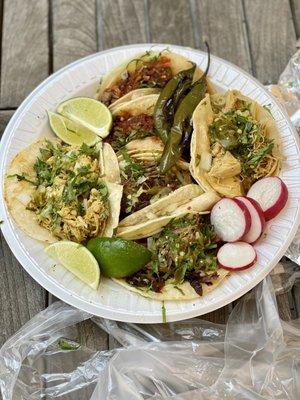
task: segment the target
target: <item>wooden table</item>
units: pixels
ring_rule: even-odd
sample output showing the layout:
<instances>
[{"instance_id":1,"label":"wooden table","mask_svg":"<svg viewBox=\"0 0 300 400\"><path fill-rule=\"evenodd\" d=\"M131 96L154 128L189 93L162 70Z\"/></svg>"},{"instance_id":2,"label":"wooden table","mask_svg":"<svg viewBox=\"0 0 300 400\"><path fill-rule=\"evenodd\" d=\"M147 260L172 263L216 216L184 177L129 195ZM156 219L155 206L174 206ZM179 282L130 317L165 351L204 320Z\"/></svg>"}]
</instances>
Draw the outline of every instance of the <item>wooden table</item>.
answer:
<instances>
[{"instance_id":1,"label":"wooden table","mask_svg":"<svg viewBox=\"0 0 300 400\"><path fill-rule=\"evenodd\" d=\"M50 74L72 61L104 49L125 44L144 42L154 42L167 43L203 48L202 38L206 37L210 44L212 53L232 62L251 73L264 83L276 82L290 57L295 52L297 39L300 33L300 0L117 0L0 0L2 37L0 113L0 128L1 134L14 111L28 94L43 80ZM34 315L49 305L52 300L51 296L30 277L16 260L1 236L0 249L0 345ZM80 325L78 333L81 341L93 348L105 349L114 345L112 340L89 321ZM300 286L296 286L293 292L279 294L278 299L280 314L286 320L295 315L295 302L292 293L300 295ZM213 322L226 323L232 304L202 317Z\"/></svg>"}]
</instances>

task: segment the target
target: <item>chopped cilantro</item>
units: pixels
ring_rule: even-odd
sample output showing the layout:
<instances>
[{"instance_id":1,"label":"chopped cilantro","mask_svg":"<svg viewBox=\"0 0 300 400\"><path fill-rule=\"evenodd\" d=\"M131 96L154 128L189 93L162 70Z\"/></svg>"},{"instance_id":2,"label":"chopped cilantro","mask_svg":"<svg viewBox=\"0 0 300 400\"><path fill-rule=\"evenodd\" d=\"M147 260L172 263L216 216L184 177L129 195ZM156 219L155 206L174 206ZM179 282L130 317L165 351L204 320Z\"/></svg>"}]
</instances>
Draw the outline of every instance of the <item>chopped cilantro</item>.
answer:
<instances>
[{"instance_id":1,"label":"chopped cilantro","mask_svg":"<svg viewBox=\"0 0 300 400\"><path fill-rule=\"evenodd\" d=\"M265 156L266 155L270 153L274 146L274 142L272 141L265 146L261 148L257 151L253 153L253 155L249 161L248 160L248 164L252 164L255 168L259 163Z\"/></svg>"},{"instance_id":2,"label":"chopped cilantro","mask_svg":"<svg viewBox=\"0 0 300 400\"><path fill-rule=\"evenodd\" d=\"M182 295L185 295L184 291L179 287L176 285L172 286L179 291Z\"/></svg>"},{"instance_id":3,"label":"chopped cilantro","mask_svg":"<svg viewBox=\"0 0 300 400\"><path fill-rule=\"evenodd\" d=\"M16 177L18 180L19 181L25 181L32 184L32 185L37 186L37 183L27 178L26 178L25 174L12 174L14 175L9 175L8 178Z\"/></svg>"},{"instance_id":4,"label":"chopped cilantro","mask_svg":"<svg viewBox=\"0 0 300 400\"><path fill-rule=\"evenodd\" d=\"M81 346L81 344L75 342L67 339L59 339L57 343L61 350L68 351L74 351L78 350Z\"/></svg>"}]
</instances>

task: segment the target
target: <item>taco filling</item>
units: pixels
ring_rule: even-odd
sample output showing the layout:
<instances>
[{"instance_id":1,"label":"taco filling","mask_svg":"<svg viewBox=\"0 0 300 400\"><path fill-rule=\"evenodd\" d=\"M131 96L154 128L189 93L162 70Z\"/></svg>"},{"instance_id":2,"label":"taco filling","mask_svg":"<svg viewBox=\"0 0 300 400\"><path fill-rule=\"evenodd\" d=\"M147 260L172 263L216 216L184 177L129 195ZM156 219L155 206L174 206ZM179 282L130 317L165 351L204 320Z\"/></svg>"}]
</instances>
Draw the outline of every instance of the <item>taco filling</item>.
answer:
<instances>
[{"instance_id":1,"label":"taco filling","mask_svg":"<svg viewBox=\"0 0 300 400\"><path fill-rule=\"evenodd\" d=\"M149 136L154 135L154 123L153 116L142 113L138 115L133 115L129 112L124 112L114 118L112 130L110 134L107 138L107 141L113 148L116 151L123 147L132 140L141 139Z\"/></svg>"},{"instance_id":2,"label":"taco filling","mask_svg":"<svg viewBox=\"0 0 300 400\"><path fill-rule=\"evenodd\" d=\"M222 171L227 168L240 177L244 190L247 191L254 182L263 177L273 172L274 168L276 168L277 162L272 153L274 145L274 140L270 138L265 134L263 126L252 117L250 110L250 104L240 99L235 102L234 108L224 112L219 112L209 126L209 132L211 147L211 152L213 156L213 163L209 175L218 178L226 176L226 171Z\"/></svg>"},{"instance_id":3,"label":"taco filling","mask_svg":"<svg viewBox=\"0 0 300 400\"><path fill-rule=\"evenodd\" d=\"M126 69L121 78L111 86L105 89L101 96L101 100L104 104L109 105L126 94L133 90L141 88L163 88L172 77L171 61L169 57L160 53L149 58L147 52L145 55L137 59L133 60L128 64ZM132 67L131 63L135 63L135 69L131 72L128 67Z\"/></svg>"},{"instance_id":4,"label":"taco filling","mask_svg":"<svg viewBox=\"0 0 300 400\"><path fill-rule=\"evenodd\" d=\"M77 147L47 141L40 149L40 154L34 164L35 179L29 181L36 187L27 205L26 209L35 212L39 224L48 230L57 238L69 240L79 243L85 242L90 237L101 235L105 228L110 212L108 200L108 190L101 177L99 166L99 152L96 147L89 147L85 145ZM26 175L17 175L18 180L28 180Z\"/></svg>"},{"instance_id":5,"label":"taco filling","mask_svg":"<svg viewBox=\"0 0 300 400\"><path fill-rule=\"evenodd\" d=\"M129 155L126 148L122 148L119 153L121 154L123 159L120 163L121 183L123 186L123 194L121 208L123 214L130 214L143 208L174 191L174 190L191 182L190 172L182 170L176 166L171 169L165 174L160 174L157 168L160 156L159 154L156 158L154 153L150 155L150 159L141 157L137 159Z\"/></svg>"},{"instance_id":6,"label":"taco filling","mask_svg":"<svg viewBox=\"0 0 300 400\"><path fill-rule=\"evenodd\" d=\"M215 233L213 227L209 222L209 218L201 216L198 214L189 215L172 221L158 234L148 240L149 248L153 254L153 259L142 269L136 273L126 278L126 282L135 287L160 293L166 284L173 284L175 289L182 290L179 285L186 281L189 282L197 294L201 297L203 291L202 284L211 285L218 279L218 267L216 255L220 242Z\"/></svg>"}]
</instances>

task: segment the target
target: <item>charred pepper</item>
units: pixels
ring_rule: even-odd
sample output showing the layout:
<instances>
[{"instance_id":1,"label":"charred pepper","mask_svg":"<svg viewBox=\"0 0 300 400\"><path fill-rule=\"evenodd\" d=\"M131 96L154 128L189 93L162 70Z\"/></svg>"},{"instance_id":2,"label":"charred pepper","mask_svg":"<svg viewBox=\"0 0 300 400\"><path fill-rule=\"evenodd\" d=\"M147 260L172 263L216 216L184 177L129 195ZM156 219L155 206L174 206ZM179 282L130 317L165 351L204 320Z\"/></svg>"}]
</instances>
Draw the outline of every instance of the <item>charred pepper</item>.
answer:
<instances>
[{"instance_id":1,"label":"charred pepper","mask_svg":"<svg viewBox=\"0 0 300 400\"><path fill-rule=\"evenodd\" d=\"M154 119L156 135L160 137L165 144L167 141L169 132L172 125L176 107L177 105L190 88L192 84L193 76L195 71L196 65L192 62L192 67L189 69L181 71L172 78L162 90L159 97L154 110Z\"/></svg>"},{"instance_id":2,"label":"charred pepper","mask_svg":"<svg viewBox=\"0 0 300 400\"><path fill-rule=\"evenodd\" d=\"M191 89L187 95L181 101L176 111L173 124L171 130L164 148L159 167L160 172L163 173L167 172L177 162L181 155L185 145L188 143L192 130L192 114L197 106L204 97L207 90L207 86L206 77L209 69L210 61L210 54L208 45L206 43L208 50L208 61L206 69L200 79L193 84Z\"/></svg>"}]
</instances>

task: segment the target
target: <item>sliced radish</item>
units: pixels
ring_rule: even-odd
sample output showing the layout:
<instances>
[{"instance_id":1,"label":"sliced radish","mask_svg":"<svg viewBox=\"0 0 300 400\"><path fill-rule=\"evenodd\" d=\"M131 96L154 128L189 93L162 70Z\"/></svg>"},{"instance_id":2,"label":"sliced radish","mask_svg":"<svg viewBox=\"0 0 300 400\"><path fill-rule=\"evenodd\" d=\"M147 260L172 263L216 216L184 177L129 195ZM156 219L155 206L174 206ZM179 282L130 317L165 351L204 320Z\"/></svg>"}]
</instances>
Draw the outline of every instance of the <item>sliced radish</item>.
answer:
<instances>
[{"instance_id":1,"label":"sliced radish","mask_svg":"<svg viewBox=\"0 0 300 400\"><path fill-rule=\"evenodd\" d=\"M273 218L278 215L280 211L284 208L288 198L288 190L286 184L278 177L266 177L255 182L248 191L247 196L257 201L261 207L264 213L265 220L267 221Z\"/></svg>"},{"instance_id":2,"label":"sliced radish","mask_svg":"<svg viewBox=\"0 0 300 400\"><path fill-rule=\"evenodd\" d=\"M244 203L244 204L248 209L250 213L251 217L251 225L249 230L247 234L246 234L242 237L242 241L249 243L253 243L257 241L263 232L265 227L265 220L263 212L260 206L257 201L251 198L243 197L237 197L237 199Z\"/></svg>"},{"instance_id":3,"label":"sliced radish","mask_svg":"<svg viewBox=\"0 0 300 400\"><path fill-rule=\"evenodd\" d=\"M217 254L218 263L221 268L232 271L238 271L246 269L250 267L255 263L257 258L255 250L250 244L243 242L236 242L234 243L227 243L221 246Z\"/></svg>"},{"instance_id":4,"label":"sliced radish","mask_svg":"<svg viewBox=\"0 0 300 400\"><path fill-rule=\"evenodd\" d=\"M211 212L211 222L215 229L216 234L219 236L222 241L230 242L234 242L240 240L243 236L247 234L250 228L251 222L251 218L250 213L244 203L239 200L235 198L223 198L215 204Z\"/></svg>"}]
</instances>

